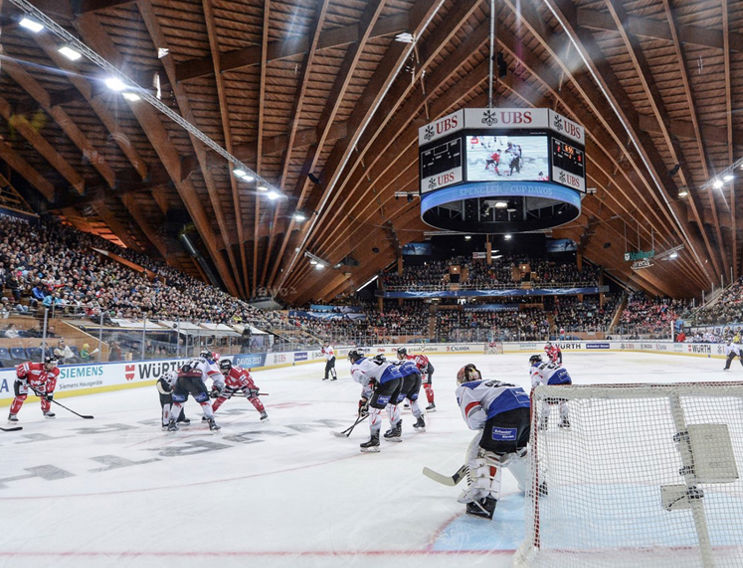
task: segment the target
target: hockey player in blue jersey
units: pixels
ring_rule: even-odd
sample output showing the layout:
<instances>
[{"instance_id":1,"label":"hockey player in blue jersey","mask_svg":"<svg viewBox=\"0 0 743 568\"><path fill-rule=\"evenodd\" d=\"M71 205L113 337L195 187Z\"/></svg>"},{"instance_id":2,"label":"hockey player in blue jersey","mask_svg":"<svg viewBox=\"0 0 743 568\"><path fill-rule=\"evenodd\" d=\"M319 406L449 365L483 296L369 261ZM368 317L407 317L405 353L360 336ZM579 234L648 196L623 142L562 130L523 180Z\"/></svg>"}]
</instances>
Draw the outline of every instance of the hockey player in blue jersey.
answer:
<instances>
[{"instance_id":1,"label":"hockey player in blue jersey","mask_svg":"<svg viewBox=\"0 0 743 568\"><path fill-rule=\"evenodd\" d=\"M402 422L397 402L402 386L402 376L397 366L386 360L384 356L380 354L372 358L366 358L357 350L353 349L347 354L351 363L351 375L354 380L362 385L362 394L359 403L359 416L369 414L370 440L359 445L362 452L379 452L380 446L379 434L381 429L381 412L386 406L391 427L384 435L384 438L389 441L402 442L401 433Z\"/></svg>"},{"instance_id":2,"label":"hockey player in blue jersey","mask_svg":"<svg viewBox=\"0 0 743 568\"><path fill-rule=\"evenodd\" d=\"M418 404L419 393L422 385L422 373L414 361L406 359L397 363L400 373L403 377L401 391L398 397L397 403L399 404L407 398L409 402L412 414L417 420L413 427L419 431L425 431L425 422L423 417L423 413Z\"/></svg>"},{"instance_id":3,"label":"hockey player in blue jersey","mask_svg":"<svg viewBox=\"0 0 743 568\"><path fill-rule=\"evenodd\" d=\"M458 387L456 391L457 400L464 419L470 429L481 430L470 443L467 453L468 485L457 501L467 504L466 513L491 519L500 494L502 469L507 467L517 480L520 490L524 491L527 482L528 472L527 446L530 433L530 397L522 388L495 380L483 380L479 371L473 363L461 368L457 374Z\"/></svg>"},{"instance_id":4,"label":"hockey player in blue jersey","mask_svg":"<svg viewBox=\"0 0 743 568\"><path fill-rule=\"evenodd\" d=\"M532 388L541 385L568 385L572 384L572 380L567 370L553 362L543 362L539 354L530 356L530 371ZM559 428L570 428L567 400L556 398L545 399L541 409L539 425L539 430L547 430L551 405L559 404L560 419Z\"/></svg>"}]
</instances>

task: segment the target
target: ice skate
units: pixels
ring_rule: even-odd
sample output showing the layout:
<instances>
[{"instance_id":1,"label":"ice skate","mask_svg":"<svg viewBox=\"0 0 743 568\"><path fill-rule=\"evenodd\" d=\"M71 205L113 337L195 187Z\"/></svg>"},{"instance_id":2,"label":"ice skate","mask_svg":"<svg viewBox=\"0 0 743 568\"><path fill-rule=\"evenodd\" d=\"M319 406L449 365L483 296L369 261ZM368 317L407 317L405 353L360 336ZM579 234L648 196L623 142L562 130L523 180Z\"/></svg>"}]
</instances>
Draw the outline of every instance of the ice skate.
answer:
<instances>
[{"instance_id":1,"label":"ice skate","mask_svg":"<svg viewBox=\"0 0 743 568\"><path fill-rule=\"evenodd\" d=\"M19 421L17 416L18 415L10 413L12 414L9 414L8 419L9 422L17 422Z\"/></svg>"},{"instance_id":2,"label":"ice skate","mask_svg":"<svg viewBox=\"0 0 743 568\"><path fill-rule=\"evenodd\" d=\"M418 430L419 431L425 431L425 422L423 418L423 416L419 416L417 419L416 423L413 425L414 429Z\"/></svg>"},{"instance_id":3,"label":"ice skate","mask_svg":"<svg viewBox=\"0 0 743 568\"><path fill-rule=\"evenodd\" d=\"M367 453L376 452L380 452L380 447L379 434L372 434L369 441L360 444L361 452Z\"/></svg>"},{"instance_id":4,"label":"ice skate","mask_svg":"<svg viewBox=\"0 0 743 568\"><path fill-rule=\"evenodd\" d=\"M428 412L435 412L436 408L435 402L434 404L433 401L431 404L427 406L425 410Z\"/></svg>"},{"instance_id":5,"label":"ice skate","mask_svg":"<svg viewBox=\"0 0 743 568\"><path fill-rule=\"evenodd\" d=\"M214 418L210 418L208 419L209 429L212 431L216 431L222 428L221 427L216 423Z\"/></svg>"},{"instance_id":6,"label":"ice skate","mask_svg":"<svg viewBox=\"0 0 743 568\"><path fill-rule=\"evenodd\" d=\"M402 419L397 424L384 433L384 437L387 441L400 442L402 441L401 436L401 431Z\"/></svg>"},{"instance_id":7,"label":"ice skate","mask_svg":"<svg viewBox=\"0 0 743 568\"><path fill-rule=\"evenodd\" d=\"M45 418L49 418L49 419L57 417L55 416L57 415L53 412L51 411L47 411L43 413L43 415Z\"/></svg>"},{"instance_id":8,"label":"ice skate","mask_svg":"<svg viewBox=\"0 0 743 568\"><path fill-rule=\"evenodd\" d=\"M178 431L179 429L176 423L175 419L171 418L168 424L167 429L169 431Z\"/></svg>"},{"instance_id":9,"label":"ice skate","mask_svg":"<svg viewBox=\"0 0 743 568\"><path fill-rule=\"evenodd\" d=\"M497 503L496 499L487 496L486 498L468 503L466 507L466 513L475 516L483 517L491 520Z\"/></svg>"},{"instance_id":10,"label":"ice skate","mask_svg":"<svg viewBox=\"0 0 743 568\"><path fill-rule=\"evenodd\" d=\"M268 416L266 412L264 410L260 415L260 420L263 421L268 419Z\"/></svg>"}]
</instances>

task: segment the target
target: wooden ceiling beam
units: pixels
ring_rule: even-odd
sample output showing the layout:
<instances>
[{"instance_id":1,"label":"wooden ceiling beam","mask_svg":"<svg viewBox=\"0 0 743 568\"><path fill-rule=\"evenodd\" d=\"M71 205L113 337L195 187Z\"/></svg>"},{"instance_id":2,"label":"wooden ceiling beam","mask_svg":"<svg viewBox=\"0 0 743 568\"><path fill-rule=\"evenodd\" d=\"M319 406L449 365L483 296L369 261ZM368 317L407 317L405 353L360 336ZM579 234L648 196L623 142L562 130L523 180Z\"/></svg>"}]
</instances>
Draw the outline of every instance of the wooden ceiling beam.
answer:
<instances>
[{"instance_id":1,"label":"wooden ceiling beam","mask_svg":"<svg viewBox=\"0 0 743 568\"><path fill-rule=\"evenodd\" d=\"M360 18L358 24L360 32L358 41L349 46L345 56L327 98L327 102L320 115L317 128L317 141L309 150L304 161L303 171L312 172L319 160L331 126L334 121L359 60L363 51L371 37L372 30L384 6L384 0L370 0ZM301 177L298 181L294 194L298 194L297 208L301 210L307 197L310 185L308 178ZM285 248L294 223L293 218L282 244L279 259L274 265L269 282L269 287L273 285L273 280L284 253ZM280 288L291 270L293 263L301 251L297 251L292 258L281 279ZM303 229L305 233L314 224L310 221L304 225ZM356 110L365 105L356 105ZM323 192L323 200L327 192Z\"/></svg>"},{"instance_id":2,"label":"wooden ceiling beam","mask_svg":"<svg viewBox=\"0 0 743 568\"><path fill-rule=\"evenodd\" d=\"M263 56L262 46L251 46L241 49L220 53L221 67L222 72L234 70L249 66L259 65ZM306 53L310 44L307 36L272 41L267 44L265 57L268 62ZM317 49L338 48L359 41L360 35L358 24L352 24L324 31L318 40ZM210 57L202 57L182 62L176 66L176 81L182 81L213 74L214 70ZM408 31L408 19L406 14L397 14L380 19L375 24L370 37L376 38Z\"/></svg>"},{"instance_id":3,"label":"wooden ceiling beam","mask_svg":"<svg viewBox=\"0 0 743 568\"><path fill-rule=\"evenodd\" d=\"M682 42L694 46L712 48L728 51L743 52L743 34L734 31L729 34L729 44L726 49L723 32L707 27L702 27L691 25L678 25L675 32L671 31L668 21L649 17L628 15L624 23L629 33L642 37L670 41L674 41L674 34ZM616 32L615 23L610 13L588 8L581 7L576 10L576 25L589 29Z\"/></svg>"},{"instance_id":4,"label":"wooden ceiling beam","mask_svg":"<svg viewBox=\"0 0 743 568\"><path fill-rule=\"evenodd\" d=\"M229 108L224 85L224 81L221 71L221 61L216 26L212 4L212 0L202 0L202 5L213 62L223 136L225 141L225 148L228 152L233 153L232 137L229 116ZM234 175L233 168L228 167L233 204L235 224L238 238L238 245L242 270L242 286L244 290L248 289L247 261L246 256L243 221L240 200L238 192L238 182ZM239 279L240 268L235 267L235 272Z\"/></svg>"},{"instance_id":5,"label":"wooden ceiling beam","mask_svg":"<svg viewBox=\"0 0 743 568\"><path fill-rule=\"evenodd\" d=\"M266 79L268 60L268 52L270 21L270 14L271 0L264 0L263 20L261 44L260 70L259 75L258 102L257 147L255 166L255 171L260 175L262 168L262 159L263 151L262 146L265 121ZM252 297L257 296L258 280L258 260L259 228L261 224L261 218L260 213L261 207L260 194L256 192L254 203L254 230L252 268Z\"/></svg>"},{"instance_id":6,"label":"wooden ceiling beam","mask_svg":"<svg viewBox=\"0 0 743 568\"><path fill-rule=\"evenodd\" d=\"M180 180L180 158L162 122L160 115L149 105L137 101L129 103L130 108L172 180L196 227L224 284L230 293L237 296L239 292L229 267L218 248L219 242L211 227L211 221L199 199L195 188L189 180ZM123 65L123 57L101 24L88 14L80 16L75 22L75 26L85 42L113 64ZM143 16L147 24L146 10Z\"/></svg>"},{"instance_id":7,"label":"wooden ceiling beam","mask_svg":"<svg viewBox=\"0 0 743 568\"><path fill-rule=\"evenodd\" d=\"M732 76L730 47L733 34L730 30L728 7L728 0L721 0L722 16L723 52L725 84L725 106L728 159L728 164L734 163L735 139L740 144L743 137L736 137L733 130L733 108ZM730 194L731 241L732 273L724 275L734 282L738 277L739 267L738 262L737 233L736 198L736 185L740 182L735 178L730 184Z\"/></svg>"},{"instance_id":8,"label":"wooden ceiling beam","mask_svg":"<svg viewBox=\"0 0 743 568\"><path fill-rule=\"evenodd\" d=\"M79 8L72 10L77 14L82 14L104 10L109 8L126 6L129 5L134 4L135 0L79 0Z\"/></svg>"},{"instance_id":9,"label":"wooden ceiling beam","mask_svg":"<svg viewBox=\"0 0 743 568\"><path fill-rule=\"evenodd\" d=\"M518 10L510 0L506 0L506 4L522 17L522 21L570 79L575 88L596 117L603 123L607 133L623 151L627 158L626 164L636 173L640 185L645 186L643 191L638 184L637 195L642 196L646 191L657 204L657 209L667 216L671 226L675 226L683 243L691 250L701 269L706 273L710 284L716 280L711 265L703 263L702 257L708 256L702 252L706 248L696 232L685 219L680 207L675 201L678 192L658 154L647 136L643 137L637 125L638 121L634 108L630 105L625 108L620 106L628 100L617 80L605 59L587 30L576 25L575 7L566 0L545 0L552 11L559 16L561 23L570 29L579 49L583 50L587 61L592 67L592 74L587 70L575 71L574 55L570 55L571 43L566 34L551 34L547 37L538 36L536 20L542 18L530 4L526 3ZM637 141L639 154L627 147L624 134L627 128ZM597 76L602 83L600 90L594 87L593 76ZM611 107L606 100L606 96L614 98ZM621 122L613 109L623 115ZM645 170L640 164L646 164L652 171ZM667 188L674 188L671 198Z\"/></svg>"},{"instance_id":10,"label":"wooden ceiling beam","mask_svg":"<svg viewBox=\"0 0 743 568\"><path fill-rule=\"evenodd\" d=\"M678 141L670 133L668 126L670 120L659 90L653 78L653 74L636 37L627 30L625 23L628 16L623 7L615 0L605 0L607 5L630 58L634 66L648 101L661 128L667 151L671 154L672 161L680 166L679 172L683 185L691 188L693 181ZM707 252L717 274L721 272L720 259L725 271L727 271L727 260L723 250L723 242L715 205L712 202L712 212L718 239L718 246L714 248L704 227L701 211L702 207L695 192L689 192L687 200L699 225L701 235L705 244ZM601 72L605 82L610 87L619 87L619 81L608 72L610 67L606 66ZM625 92L613 90L613 94L624 109L633 106Z\"/></svg>"},{"instance_id":11,"label":"wooden ceiling beam","mask_svg":"<svg viewBox=\"0 0 743 568\"><path fill-rule=\"evenodd\" d=\"M85 183L83 178L51 144L24 116L12 113L12 105L4 98L0 97L0 114L6 120L10 127L20 133L33 147L38 154L42 157L82 196L85 191Z\"/></svg>"},{"instance_id":12,"label":"wooden ceiling beam","mask_svg":"<svg viewBox=\"0 0 743 568\"><path fill-rule=\"evenodd\" d=\"M245 291L237 272L238 268L231 246L235 236L227 227L225 217L221 205L216 184L207 164L207 152L202 143L189 133L189 139L198 159L203 179L206 186L210 202L230 264L225 263L216 246L216 240L213 239L211 244L215 246L214 256L218 256L222 265L220 275L224 281L228 273L229 275L225 282L232 295L245 297ZM198 126L187 93L183 87L175 83L175 66L172 55L169 51L167 55L159 59L170 82L181 116L192 124ZM160 48L169 49L169 44L154 13L151 0L136 0L137 7L153 44ZM180 156L177 165L173 165L173 171L180 177ZM188 181L181 178L178 183L182 184ZM99 24L99 29L105 33L103 29Z\"/></svg>"},{"instance_id":13,"label":"wooden ceiling beam","mask_svg":"<svg viewBox=\"0 0 743 568\"><path fill-rule=\"evenodd\" d=\"M38 190L48 201L53 201L55 197L55 188L49 181L14 150L10 144L4 141L0 140L0 158L12 169L28 182L32 186Z\"/></svg>"},{"instance_id":14,"label":"wooden ceiling beam","mask_svg":"<svg viewBox=\"0 0 743 568\"><path fill-rule=\"evenodd\" d=\"M296 141L298 128L303 109L306 94L309 87L310 70L324 26L329 0L321 0L314 14L310 28L313 32L299 72L298 85L292 110L289 116L291 116L288 139L286 143L279 178L279 187L283 188L286 183L293 150ZM261 280L261 286L265 286L268 275L268 265L273 246L279 213L282 207L282 201L275 204L275 211L264 259ZM313 129L315 136L317 131Z\"/></svg>"}]
</instances>

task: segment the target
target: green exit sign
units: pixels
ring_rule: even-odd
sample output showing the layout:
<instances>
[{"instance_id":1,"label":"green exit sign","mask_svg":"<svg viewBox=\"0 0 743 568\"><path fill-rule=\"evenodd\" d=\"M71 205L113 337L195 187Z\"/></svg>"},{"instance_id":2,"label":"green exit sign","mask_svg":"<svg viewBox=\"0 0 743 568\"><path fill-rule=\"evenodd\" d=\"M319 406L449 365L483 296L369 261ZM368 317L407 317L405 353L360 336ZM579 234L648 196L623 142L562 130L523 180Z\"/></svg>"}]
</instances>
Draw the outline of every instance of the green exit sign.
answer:
<instances>
[{"instance_id":1,"label":"green exit sign","mask_svg":"<svg viewBox=\"0 0 743 568\"><path fill-rule=\"evenodd\" d=\"M648 251L624 252L624 261L633 261L652 258L655 254L654 250Z\"/></svg>"}]
</instances>

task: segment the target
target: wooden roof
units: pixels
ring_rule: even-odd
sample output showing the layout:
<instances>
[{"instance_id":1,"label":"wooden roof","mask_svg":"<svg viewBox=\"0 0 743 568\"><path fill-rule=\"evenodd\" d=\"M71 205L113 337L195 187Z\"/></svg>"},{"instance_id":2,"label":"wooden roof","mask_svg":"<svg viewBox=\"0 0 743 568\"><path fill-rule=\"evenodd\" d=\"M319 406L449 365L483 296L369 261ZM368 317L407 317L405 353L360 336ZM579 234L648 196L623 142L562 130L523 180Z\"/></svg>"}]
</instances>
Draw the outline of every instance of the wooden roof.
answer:
<instances>
[{"instance_id":1,"label":"wooden roof","mask_svg":"<svg viewBox=\"0 0 743 568\"><path fill-rule=\"evenodd\" d=\"M60 42L46 30L36 35L17 25L21 12L8 0L0 0L3 56L0 73L0 154L5 174L22 180L45 204L81 228L109 232L126 245L158 255L186 271L198 274L196 265L168 229L175 219L191 219L204 249L229 292L247 298L267 290L290 302L329 298L354 289L395 260L403 243L424 238L418 200L395 199L394 192L418 190L417 127L461 107L486 107L488 86L489 0L35 0L31 2L148 90L159 81L162 101L287 194L275 202L234 176L225 160L143 101L131 102L102 85L102 71L86 60L71 62L57 52ZM743 131L743 0L647 0L637 1L505 0L497 2L496 47L507 64L507 74L495 81L495 105L550 107L586 126L587 183L598 191L584 199L580 219L552 231L552 236L576 239L584 256L635 287L672 296L692 296L741 273L738 179L714 190L707 182L742 156ZM625 250L667 250L683 244L679 258L634 272L623 258ZM304 251L331 263L325 270L315 270ZM412 34L416 43L395 41L403 31ZM307 213L308 221L294 222L294 211ZM358 266L342 262L351 255Z\"/></svg>"}]
</instances>

